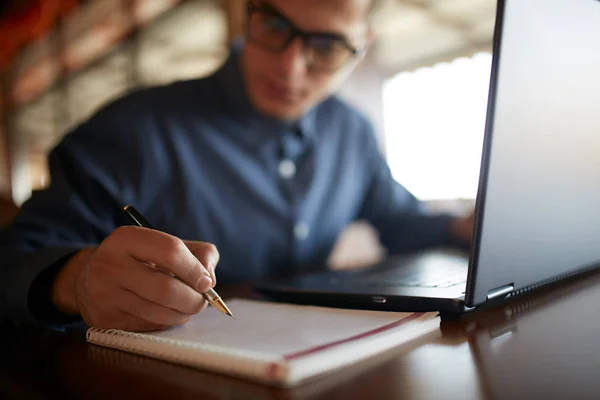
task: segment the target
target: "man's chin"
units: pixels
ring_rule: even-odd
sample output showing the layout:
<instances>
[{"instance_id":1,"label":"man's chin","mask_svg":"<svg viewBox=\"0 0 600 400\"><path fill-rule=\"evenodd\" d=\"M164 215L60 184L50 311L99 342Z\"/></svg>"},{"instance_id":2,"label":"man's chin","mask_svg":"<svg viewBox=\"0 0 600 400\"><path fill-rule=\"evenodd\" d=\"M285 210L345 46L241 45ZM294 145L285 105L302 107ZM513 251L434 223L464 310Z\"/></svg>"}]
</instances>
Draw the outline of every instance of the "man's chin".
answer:
<instances>
[{"instance_id":1,"label":"man's chin","mask_svg":"<svg viewBox=\"0 0 600 400\"><path fill-rule=\"evenodd\" d=\"M296 105L292 105L277 103L266 102L257 104L256 103L256 107L259 112L265 115L273 118L289 120L290 119L296 119L301 117L303 113L304 108L300 106Z\"/></svg>"}]
</instances>

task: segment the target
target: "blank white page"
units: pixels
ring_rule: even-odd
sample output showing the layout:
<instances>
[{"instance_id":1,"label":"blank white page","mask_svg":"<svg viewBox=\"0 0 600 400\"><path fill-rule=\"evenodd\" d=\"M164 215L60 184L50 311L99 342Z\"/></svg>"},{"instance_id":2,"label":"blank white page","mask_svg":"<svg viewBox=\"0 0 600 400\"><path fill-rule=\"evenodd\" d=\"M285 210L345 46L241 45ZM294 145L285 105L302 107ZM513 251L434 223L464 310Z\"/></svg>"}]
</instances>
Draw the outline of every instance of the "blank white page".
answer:
<instances>
[{"instance_id":1,"label":"blank white page","mask_svg":"<svg viewBox=\"0 0 600 400\"><path fill-rule=\"evenodd\" d=\"M412 313L354 310L272 303L240 299L227 300L227 305L235 316L235 320L211 307L190 319L186 324L163 331L149 333L149 335L163 338L221 346L231 349L251 351L266 354L284 356L315 347L350 338L397 322L413 315Z\"/></svg>"}]
</instances>

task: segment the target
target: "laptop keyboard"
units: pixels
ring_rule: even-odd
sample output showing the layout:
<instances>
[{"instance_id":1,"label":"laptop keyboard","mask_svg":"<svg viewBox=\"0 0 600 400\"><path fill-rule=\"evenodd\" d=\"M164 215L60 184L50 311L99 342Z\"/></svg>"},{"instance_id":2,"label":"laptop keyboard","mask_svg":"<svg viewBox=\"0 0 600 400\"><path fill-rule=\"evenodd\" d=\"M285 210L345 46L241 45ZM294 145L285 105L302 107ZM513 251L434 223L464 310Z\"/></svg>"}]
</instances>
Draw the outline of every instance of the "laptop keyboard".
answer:
<instances>
[{"instance_id":1,"label":"laptop keyboard","mask_svg":"<svg viewBox=\"0 0 600 400\"><path fill-rule=\"evenodd\" d=\"M467 270L466 263L462 260L451 260L424 259L419 261L426 263L426 267L422 268L406 268L406 263L401 263L395 266L388 263L385 268L368 270L358 274L352 274L349 276L332 278L330 282L337 284L345 284L350 283L354 285L377 287L396 286L434 288L448 288L457 285L465 285L467 277Z\"/></svg>"},{"instance_id":2,"label":"laptop keyboard","mask_svg":"<svg viewBox=\"0 0 600 400\"><path fill-rule=\"evenodd\" d=\"M407 286L435 288L446 288L457 285L466 283L466 270L463 268L458 268L452 272L452 269L443 271L442 270L419 272L408 274L401 269L381 271L377 271L369 274L361 278L362 284L372 286Z\"/></svg>"}]
</instances>

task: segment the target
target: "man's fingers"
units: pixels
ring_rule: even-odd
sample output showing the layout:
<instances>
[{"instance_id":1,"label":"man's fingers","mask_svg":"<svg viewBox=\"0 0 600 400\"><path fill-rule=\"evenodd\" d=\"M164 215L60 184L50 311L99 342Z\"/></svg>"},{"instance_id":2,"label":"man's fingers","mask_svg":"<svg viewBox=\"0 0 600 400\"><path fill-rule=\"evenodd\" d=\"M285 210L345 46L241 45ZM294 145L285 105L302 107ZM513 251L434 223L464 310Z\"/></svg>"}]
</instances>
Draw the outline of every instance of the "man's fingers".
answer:
<instances>
[{"instance_id":1,"label":"man's fingers","mask_svg":"<svg viewBox=\"0 0 600 400\"><path fill-rule=\"evenodd\" d=\"M115 325L110 325L110 328L114 328L134 332L139 332L152 331L163 330L170 327L168 325L154 324L138 317L121 311L119 311L114 319L119 322Z\"/></svg>"},{"instance_id":2,"label":"man's fingers","mask_svg":"<svg viewBox=\"0 0 600 400\"><path fill-rule=\"evenodd\" d=\"M211 276L204 266L192 253L183 241L176 237L160 231L132 226L124 226L116 229L110 237L114 242L114 246L118 246L123 251L139 261L153 264L172 273L191 287L201 292L206 291L204 276Z\"/></svg>"},{"instance_id":3,"label":"man's fingers","mask_svg":"<svg viewBox=\"0 0 600 400\"><path fill-rule=\"evenodd\" d=\"M119 310L115 310L109 314L85 320L88 325L104 329L116 329L133 332L152 331L167 329L170 325L157 324L149 322L141 318Z\"/></svg>"},{"instance_id":4,"label":"man's fingers","mask_svg":"<svg viewBox=\"0 0 600 400\"><path fill-rule=\"evenodd\" d=\"M188 285L177 278L153 268L145 264L133 260L131 265L127 268L130 272L122 276L119 283L122 287L152 302L172 309L188 315L193 315L203 310L206 305L206 301L202 295ZM206 276L206 281L200 286L206 292L210 286L209 278Z\"/></svg>"},{"instance_id":5,"label":"man's fingers","mask_svg":"<svg viewBox=\"0 0 600 400\"><path fill-rule=\"evenodd\" d=\"M152 324L168 326L180 325L188 321L190 316L177 311L152 302L128 290L123 290L119 292L117 300L119 303L119 309L125 313L139 318Z\"/></svg>"},{"instance_id":6,"label":"man's fingers","mask_svg":"<svg viewBox=\"0 0 600 400\"><path fill-rule=\"evenodd\" d=\"M216 246L210 243L194 241L183 241L192 253L206 268L210 274L212 281L213 288L216 284L216 275L215 270L218 264L220 257L220 255Z\"/></svg>"}]
</instances>

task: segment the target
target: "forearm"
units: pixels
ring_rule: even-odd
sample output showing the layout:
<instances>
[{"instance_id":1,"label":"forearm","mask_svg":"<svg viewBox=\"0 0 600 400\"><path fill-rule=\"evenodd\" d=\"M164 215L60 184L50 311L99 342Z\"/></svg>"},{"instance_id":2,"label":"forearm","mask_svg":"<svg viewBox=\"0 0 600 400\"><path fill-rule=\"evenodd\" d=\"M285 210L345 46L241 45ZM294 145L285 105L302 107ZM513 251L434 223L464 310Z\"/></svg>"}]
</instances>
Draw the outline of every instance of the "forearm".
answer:
<instances>
[{"instance_id":1,"label":"forearm","mask_svg":"<svg viewBox=\"0 0 600 400\"><path fill-rule=\"evenodd\" d=\"M89 258L95 250L95 248L88 248L80 251L70 258L57 274L51 288L50 299L53 304L58 310L66 315L72 316L79 315L79 308L77 302L76 289L78 280L82 270L85 266Z\"/></svg>"}]
</instances>

